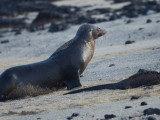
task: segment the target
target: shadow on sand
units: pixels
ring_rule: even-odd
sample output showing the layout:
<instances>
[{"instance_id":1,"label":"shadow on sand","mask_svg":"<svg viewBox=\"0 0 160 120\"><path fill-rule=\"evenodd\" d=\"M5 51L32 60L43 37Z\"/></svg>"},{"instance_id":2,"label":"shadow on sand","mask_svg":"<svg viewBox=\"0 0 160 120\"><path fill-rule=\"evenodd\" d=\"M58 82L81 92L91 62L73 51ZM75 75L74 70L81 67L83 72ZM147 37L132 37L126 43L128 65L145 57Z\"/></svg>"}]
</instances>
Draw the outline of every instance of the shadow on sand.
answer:
<instances>
[{"instance_id":1,"label":"shadow on sand","mask_svg":"<svg viewBox=\"0 0 160 120\"><path fill-rule=\"evenodd\" d=\"M137 73L133 75L126 79L116 83L106 84L94 86L90 87L77 90L66 93L64 95L70 94L74 94L82 92L94 91L96 90L111 89L115 90L116 89L126 90L127 89L135 88L143 86L148 86L160 84L160 73L155 71L150 71L142 69L140 69Z\"/></svg>"}]
</instances>

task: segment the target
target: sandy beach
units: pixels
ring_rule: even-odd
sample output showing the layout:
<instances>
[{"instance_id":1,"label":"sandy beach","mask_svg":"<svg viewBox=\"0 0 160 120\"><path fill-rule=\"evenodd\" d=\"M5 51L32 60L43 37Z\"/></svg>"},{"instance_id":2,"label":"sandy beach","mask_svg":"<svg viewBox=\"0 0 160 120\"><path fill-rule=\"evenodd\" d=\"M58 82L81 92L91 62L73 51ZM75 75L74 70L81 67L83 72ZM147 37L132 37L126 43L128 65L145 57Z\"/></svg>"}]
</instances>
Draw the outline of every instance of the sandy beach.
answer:
<instances>
[{"instance_id":1,"label":"sandy beach","mask_svg":"<svg viewBox=\"0 0 160 120\"><path fill-rule=\"evenodd\" d=\"M153 117L158 120L160 119L160 113L146 114L143 111L149 108L160 108L159 100L160 100L160 85L156 85L152 86L144 86L132 89L122 90L113 90L107 89L82 92L75 94L62 95L69 92L65 89L34 97L27 97L23 99L15 100L10 100L6 102L0 102L0 120L72 120L101 120L105 119L105 115L110 114L108 115L114 114L113 120L149 120L149 117ZM134 74L140 69L150 70L160 72L160 21L160 13L150 14L152 15L140 16L136 18L131 18L132 22L128 24L125 22L130 19L124 17L117 20L93 24L107 31L106 40L102 37L96 40L96 47L94 55L91 61L82 75L81 80L82 88L118 82L125 79ZM5 44L0 44L0 72L1 74L4 70L13 66L38 62L47 58L60 46L74 37L80 25L72 25L69 29L62 31L53 33L49 33L48 30L37 31L31 33L24 29L21 34L15 35L11 32L4 32L7 29L2 29L3 37L0 37L0 41L9 40L9 42ZM68 5L70 1L72 5L84 6L83 2L78 0L75 2L66 0L68 1L58 1L54 3L57 5ZM90 1L86 2L86 5L96 5L92 9L101 5L101 4L105 5L103 0L97 2L95 1L91 3ZM125 44L127 40L134 41L132 44ZM146 102L148 105L141 105L142 102ZM149 18L152 22L148 23L146 22ZM134 95L138 99L131 99ZM121 6L122 4L116 6Z\"/></svg>"}]
</instances>

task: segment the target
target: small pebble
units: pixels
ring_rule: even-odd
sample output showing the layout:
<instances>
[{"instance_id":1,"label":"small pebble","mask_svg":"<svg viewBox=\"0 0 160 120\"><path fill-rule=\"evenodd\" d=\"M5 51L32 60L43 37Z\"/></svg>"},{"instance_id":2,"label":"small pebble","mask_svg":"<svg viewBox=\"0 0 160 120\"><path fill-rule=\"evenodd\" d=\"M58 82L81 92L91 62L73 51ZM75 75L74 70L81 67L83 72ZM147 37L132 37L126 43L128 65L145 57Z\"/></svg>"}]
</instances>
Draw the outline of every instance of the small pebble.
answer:
<instances>
[{"instance_id":1,"label":"small pebble","mask_svg":"<svg viewBox=\"0 0 160 120\"><path fill-rule=\"evenodd\" d=\"M147 18L146 23L151 23L153 21L149 19L148 20Z\"/></svg>"},{"instance_id":2,"label":"small pebble","mask_svg":"<svg viewBox=\"0 0 160 120\"><path fill-rule=\"evenodd\" d=\"M129 119L132 119L134 117L129 116Z\"/></svg>"},{"instance_id":3,"label":"small pebble","mask_svg":"<svg viewBox=\"0 0 160 120\"><path fill-rule=\"evenodd\" d=\"M141 102L141 106L144 106L148 104L145 102Z\"/></svg>"},{"instance_id":4,"label":"small pebble","mask_svg":"<svg viewBox=\"0 0 160 120\"><path fill-rule=\"evenodd\" d=\"M76 117L79 116L79 113L74 113L73 112L72 117Z\"/></svg>"},{"instance_id":5,"label":"small pebble","mask_svg":"<svg viewBox=\"0 0 160 120\"><path fill-rule=\"evenodd\" d=\"M126 24L128 24L132 22L134 21L132 20L128 20L127 19Z\"/></svg>"},{"instance_id":6,"label":"small pebble","mask_svg":"<svg viewBox=\"0 0 160 120\"><path fill-rule=\"evenodd\" d=\"M140 98L142 96L132 96L130 100L135 100Z\"/></svg>"},{"instance_id":7,"label":"small pebble","mask_svg":"<svg viewBox=\"0 0 160 120\"><path fill-rule=\"evenodd\" d=\"M115 64L110 64L109 67L111 67L115 66Z\"/></svg>"},{"instance_id":8,"label":"small pebble","mask_svg":"<svg viewBox=\"0 0 160 120\"><path fill-rule=\"evenodd\" d=\"M160 20L157 20L156 23L159 23L160 21Z\"/></svg>"},{"instance_id":9,"label":"small pebble","mask_svg":"<svg viewBox=\"0 0 160 120\"><path fill-rule=\"evenodd\" d=\"M8 40L5 40L1 41L1 44L8 43L10 41Z\"/></svg>"},{"instance_id":10,"label":"small pebble","mask_svg":"<svg viewBox=\"0 0 160 120\"><path fill-rule=\"evenodd\" d=\"M145 28L139 28L139 30L143 30Z\"/></svg>"},{"instance_id":11,"label":"small pebble","mask_svg":"<svg viewBox=\"0 0 160 120\"><path fill-rule=\"evenodd\" d=\"M125 106L125 110L126 109L132 108L132 106Z\"/></svg>"},{"instance_id":12,"label":"small pebble","mask_svg":"<svg viewBox=\"0 0 160 120\"><path fill-rule=\"evenodd\" d=\"M67 117L67 120L72 120L74 118L71 117Z\"/></svg>"},{"instance_id":13,"label":"small pebble","mask_svg":"<svg viewBox=\"0 0 160 120\"><path fill-rule=\"evenodd\" d=\"M79 116L79 113L73 113L72 116L67 117L67 120L71 120L75 117Z\"/></svg>"},{"instance_id":14,"label":"small pebble","mask_svg":"<svg viewBox=\"0 0 160 120\"><path fill-rule=\"evenodd\" d=\"M113 114L108 114L104 115L104 118L108 120L109 119L111 119L117 117Z\"/></svg>"},{"instance_id":15,"label":"small pebble","mask_svg":"<svg viewBox=\"0 0 160 120\"><path fill-rule=\"evenodd\" d=\"M125 42L125 45L135 43L135 41L131 41L129 40Z\"/></svg>"}]
</instances>

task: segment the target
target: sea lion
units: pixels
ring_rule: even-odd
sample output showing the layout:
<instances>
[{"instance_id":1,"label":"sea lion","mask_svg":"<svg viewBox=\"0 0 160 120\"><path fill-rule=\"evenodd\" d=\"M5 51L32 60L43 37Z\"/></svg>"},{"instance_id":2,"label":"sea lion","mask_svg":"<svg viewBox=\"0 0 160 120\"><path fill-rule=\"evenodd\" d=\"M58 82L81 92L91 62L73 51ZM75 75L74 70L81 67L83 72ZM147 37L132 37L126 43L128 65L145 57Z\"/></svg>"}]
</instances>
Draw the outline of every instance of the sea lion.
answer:
<instances>
[{"instance_id":1,"label":"sea lion","mask_svg":"<svg viewBox=\"0 0 160 120\"><path fill-rule=\"evenodd\" d=\"M62 87L67 86L67 90L77 87L81 86L80 80L79 77L83 72L91 59L93 55L95 47L95 39L102 36L107 33L106 32L106 31L94 26L90 24L83 24L78 30L76 36L71 40L66 43L59 48L47 59L43 61L36 63L26 65L16 66L8 69L1 74L0 79L0 93L1 99L6 99L11 92L20 87L24 87L28 85L37 86L41 88L46 88L53 89L51 88L55 87L58 89Z\"/></svg>"}]
</instances>

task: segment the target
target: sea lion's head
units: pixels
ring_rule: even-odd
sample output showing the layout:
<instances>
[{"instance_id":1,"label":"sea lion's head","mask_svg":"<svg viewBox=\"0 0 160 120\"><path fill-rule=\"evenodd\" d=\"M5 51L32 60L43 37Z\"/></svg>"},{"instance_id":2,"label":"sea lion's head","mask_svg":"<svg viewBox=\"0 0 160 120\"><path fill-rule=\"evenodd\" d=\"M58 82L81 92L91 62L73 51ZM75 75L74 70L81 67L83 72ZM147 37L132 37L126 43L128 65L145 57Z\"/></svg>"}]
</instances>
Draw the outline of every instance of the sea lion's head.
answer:
<instances>
[{"instance_id":1,"label":"sea lion's head","mask_svg":"<svg viewBox=\"0 0 160 120\"><path fill-rule=\"evenodd\" d=\"M100 29L100 28L95 26L91 24L86 23L84 24L79 28L77 32L76 37L81 38L81 40L85 41L89 41L88 42L96 39L106 34L106 30Z\"/></svg>"}]
</instances>

